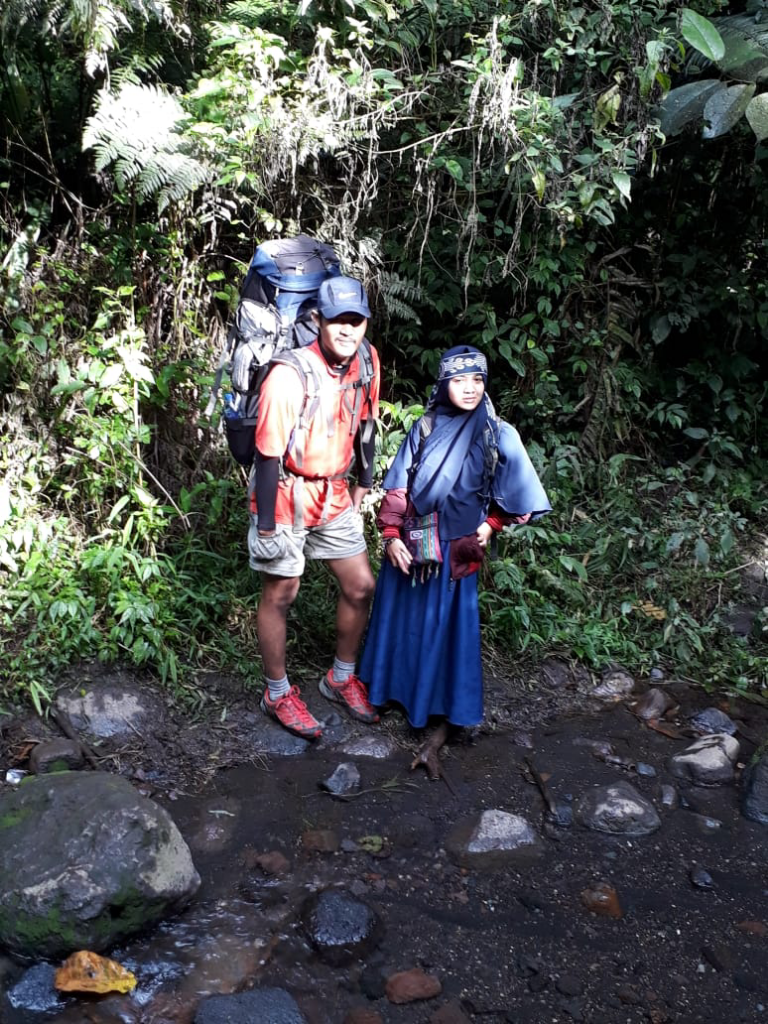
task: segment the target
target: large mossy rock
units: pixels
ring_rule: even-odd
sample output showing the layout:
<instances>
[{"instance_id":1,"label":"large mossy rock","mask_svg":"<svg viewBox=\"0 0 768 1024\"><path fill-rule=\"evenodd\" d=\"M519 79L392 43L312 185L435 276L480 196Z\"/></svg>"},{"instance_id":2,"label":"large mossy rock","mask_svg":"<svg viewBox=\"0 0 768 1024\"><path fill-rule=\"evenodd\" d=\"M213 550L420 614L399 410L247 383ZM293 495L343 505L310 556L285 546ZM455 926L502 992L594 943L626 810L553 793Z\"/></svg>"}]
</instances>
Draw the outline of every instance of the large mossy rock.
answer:
<instances>
[{"instance_id":1,"label":"large mossy rock","mask_svg":"<svg viewBox=\"0 0 768 1024\"><path fill-rule=\"evenodd\" d=\"M0 798L0 943L13 952L36 958L61 958L78 949L103 950L183 906L201 884L187 845L166 810L138 794L126 779L99 772L70 772L26 780L17 790Z\"/></svg>"}]
</instances>

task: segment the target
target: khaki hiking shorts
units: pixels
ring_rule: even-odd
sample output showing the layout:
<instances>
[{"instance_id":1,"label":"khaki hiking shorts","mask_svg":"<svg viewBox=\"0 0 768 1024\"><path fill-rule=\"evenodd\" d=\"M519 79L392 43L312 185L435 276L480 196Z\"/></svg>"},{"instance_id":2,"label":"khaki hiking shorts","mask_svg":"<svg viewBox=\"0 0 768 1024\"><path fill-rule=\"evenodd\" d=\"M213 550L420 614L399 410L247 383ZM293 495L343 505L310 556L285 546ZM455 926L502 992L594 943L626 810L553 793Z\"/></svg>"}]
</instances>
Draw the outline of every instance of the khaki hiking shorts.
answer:
<instances>
[{"instance_id":1,"label":"khaki hiking shorts","mask_svg":"<svg viewBox=\"0 0 768 1024\"><path fill-rule=\"evenodd\" d=\"M362 516L350 507L325 524L298 530L285 524L277 523L275 536L263 537L258 536L258 515L251 513L248 540L250 568L276 576L293 578L303 575L307 558L321 560L341 559L353 557L367 550L364 537Z\"/></svg>"}]
</instances>

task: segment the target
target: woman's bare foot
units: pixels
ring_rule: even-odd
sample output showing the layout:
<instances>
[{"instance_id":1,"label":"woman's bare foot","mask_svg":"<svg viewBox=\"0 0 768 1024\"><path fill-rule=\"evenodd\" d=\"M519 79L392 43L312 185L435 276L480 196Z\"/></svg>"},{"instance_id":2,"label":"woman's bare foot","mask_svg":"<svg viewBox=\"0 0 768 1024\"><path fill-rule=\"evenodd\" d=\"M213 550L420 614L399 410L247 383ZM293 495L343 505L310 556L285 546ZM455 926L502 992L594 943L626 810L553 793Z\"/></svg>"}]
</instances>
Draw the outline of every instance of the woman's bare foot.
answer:
<instances>
[{"instance_id":1,"label":"woman's bare foot","mask_svg":"<svg viewBox=\"0 0 768 1024\"><path fill-rule=\"evenodd\" d=\"M430 735L420 749L410 766L411 770L423 765L431 781L439 781L443 776L439 762L439 750L445 743L449 733L449 726L448 722L442 722Z\"/></svg>"}]
</instances>

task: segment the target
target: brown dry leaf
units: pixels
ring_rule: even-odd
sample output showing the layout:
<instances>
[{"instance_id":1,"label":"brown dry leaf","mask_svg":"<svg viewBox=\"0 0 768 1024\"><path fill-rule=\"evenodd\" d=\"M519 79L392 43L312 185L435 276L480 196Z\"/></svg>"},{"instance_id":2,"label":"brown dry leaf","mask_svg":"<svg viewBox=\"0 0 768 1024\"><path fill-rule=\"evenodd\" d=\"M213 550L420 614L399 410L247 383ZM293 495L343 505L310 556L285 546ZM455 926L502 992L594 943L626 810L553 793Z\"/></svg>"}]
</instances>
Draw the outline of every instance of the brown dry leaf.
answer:
<instances>
[{"instance_id":1,"label":"brown dry leaf","mask_svg":"<svg viewBox=\"0 0 768 1024\"><path fill-rule=\"evenodd\" d=\"M647 617L655 619L658 621L663 621L667 616L666 610L656 605L649 601L643 601L634 606L637 610Z\"/></svg>"},{"instance_id":2,"label":"brown dry leaf","mask_svg":"<svg viewBox=\"0 0 768 1024\"><path fill-rule=\"evenodd\" d=\"M644 721L646 726L670 738L675 739L685 738L683 733L673 725L661 722L657 719L648 719Z\"/></svg>"},{"instance_id":3,"label":"brown dry leaf","mask_svg":"<svg viewBox=\"0 0 768 1024\"><path fill-rule=\"evenodd\" d=\"M79 951L72 954L55 973L54 986L61 991L91 992L96 993L117 992L126 993L133 990L137 983L136 976L116 962L89 951Z\"/></svg>"}]
</instances>

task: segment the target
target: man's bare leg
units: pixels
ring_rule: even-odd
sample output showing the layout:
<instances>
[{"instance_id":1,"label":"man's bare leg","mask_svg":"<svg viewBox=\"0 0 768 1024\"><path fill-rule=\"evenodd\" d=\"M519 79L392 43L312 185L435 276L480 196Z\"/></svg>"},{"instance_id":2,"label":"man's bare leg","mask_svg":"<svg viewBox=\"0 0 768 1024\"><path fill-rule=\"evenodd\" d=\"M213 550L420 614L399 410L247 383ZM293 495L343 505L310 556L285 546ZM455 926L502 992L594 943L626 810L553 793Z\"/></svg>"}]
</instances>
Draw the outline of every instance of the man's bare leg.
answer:
<instances>
[{"instance_id":1,"label":"man's bare leg","mask_svg":"<svg viewBox=\"0 0 768 1024\"><path fill-rule=\"evenodd\" d=\"M287 614L298 593L300 585L300 578L279 577L263 573L262 578L262 591L257 610L257 632L264 673L267 678L277 680L282 679L286 674L286 660Z\"/></svg>"},{"instance_id":2,"label":"man's bare leg","mask_svg":"<svg viewBox=\"0 0 768 1024\"><path fill-rule=\"evenodd\" d=\"M336 654L340 661L351 663L356 661L361 640L367 624L371 598L375 587L375 583L368 560L367 554L364 552L350 558L328 560L327 564L339 581L340 593L337 608L337 643Z\"/></svg>"}]
</instances>

